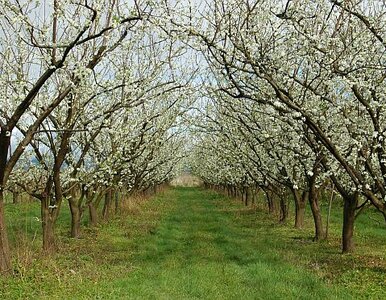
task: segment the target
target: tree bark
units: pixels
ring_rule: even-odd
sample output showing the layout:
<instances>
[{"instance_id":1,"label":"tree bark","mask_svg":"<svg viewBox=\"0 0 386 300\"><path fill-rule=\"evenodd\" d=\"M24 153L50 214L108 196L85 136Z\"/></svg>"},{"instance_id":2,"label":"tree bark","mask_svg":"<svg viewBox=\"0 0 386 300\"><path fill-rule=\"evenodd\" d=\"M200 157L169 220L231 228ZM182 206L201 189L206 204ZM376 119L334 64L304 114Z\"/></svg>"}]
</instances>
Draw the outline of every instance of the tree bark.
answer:
<instances>
[{"instance_id":1,"label":"tree bark","mask_svg":"<svg viewBox=\"0 0 386 300\"><path fill-rule=\"evenodd\" d=\"M359 194L357 192L344 198L343 220L342 241L342 253L351 253L354 249L354 245L353 236L354 232L355 212L357 207Z\"/></svg>"},{"instance_id":2,"label":"tree bark","mask_svg":"<svg viewBox=\"0 0 386 300\"><path fill-rule=\"evenodd\" d=\"M71 196L68 201L69 201L69 205L71 214L71 237L73 238L77 238L80 236L81 230L81 209L79 205L78 199L75 199L77 198Z\"/></svg>"},{"instance_id":3,"label":"tree bark","mask_svg":"<svg viewBox=\"0 0 386 300\"><path fill-rule=\"evenodd\" d=\"M11 273L12 269L11 263L11 259L9 246L8 239L5 222L4 211L4 195L2 190L0 190L0 274L7 274Z\"/></svg>"},{"instance_id":4,"label":"tree bark","mask_svg":"<svg viewBox=\"0 0 386 300\"><path fill-rule=\"evenodd\" d=\"M295 207L295 228L296 228L300 229L304 227L305 214L305 210L306 204L308 197L308 193L309 192L305 191L302 193L298 190L292 189L293 195L294 195Z\"/></svg>"},{"instance_id":5,"label":"tree bark","mask_svg":"<svg viewBox=\"0 0 386 300\"><path fill-rule=\"evenodd\" d=\"M335 193L333 188L332 186L331 196L330 194L329 202L327 218L326 224L325 237L327 239L328 239L329 233L329 227L331 214L332 204Z\"/></svg>"},{"instance_id":6,"label":"tree bark","mask_svg":"<svg viewBox=\"0 0 386 300\"><path fill-rule=\"evenodd\" d=\"M256 201L256 190L255 188L251 188L251 204L254 205L255 205Z\"/></svg>"},{"instance_id":7,"label":"tree bark","mask_svg":"<svg viewBox=\"0 0 386 300\"><path fill-rule=\"evenodd\" d=\"M0 129L0 274L4 274L11 273L12 268L8 237L6 228L4 208L4 200L5 176L5 171L7 163L9 144L10 146L10 136L11 134L8 128L2 127Z\"/></svg>"},{"instance_id":8,"label":"tree bark","mask_svg":"<svg viewBox=\"0 0 386 300\"><path fill-rule=\"evenodd\" d=\"M245 197L244 202L245 206L248 206L249 198L249 188L245 188L244 191Z\"/></svg>"},{"instance_id":9,"label":"tree bark","mask_svg":"<svg viewBox=\"0 0 386 300\"><path fill-rule=\"evenodd\" d=\"M271 214L275 214L277 209L276 210L276 205L275 200L273 194L273 192L269 191L265 191L266 193L267 202L270 215Z\"/></svg>"},{"instance_id":10,"label":"tree bark","mask_svg":"<svg viewBox=\"0 0 386 300\"><path fill-rule=\"evenodd\" d=\"M318 200L318 194L314 183L310 183L310 189L308 197L313 217L315 229L315 232L314 241L318 241L326 238L325 237L322 221L322 218Z\"/></svg>"},{"instance_id":11,"label":"tree bark","mask_svg":"<svg viewBox=\"0 0 386 300\"><path fill-rule=\"evenodd\" d=\"M107 220L108 219L110 218L111 213L112 195L112 189L110 189L106 192L105 197L105 199L103 208L102 213L103 219Z\"/></svg>"},{"instance_id":12,"label":"tree bark","mask_svg":"<svg viewBox=\"0 0 386 300\"><path fill-rule=\"evenodd\" d=\"M47 197L41 200L41 215L42 219L43 241L43 249L44 251L49 252L54 248L55 244L54 223L55 225L55 215L50 212L51 208L49 208L49 204L50 202L48 197Z\"/></svg>"},{"instance_id":13,"label":"tree bark","mask_svg":"<svg viewBox=\"0 0 386 300\"><path fill-rule=\"evenodd\" d=\"M120 206L119 192L118 189L117 189L114 194L114 202L115 206L114 207L114 213L117 214L118 214ZM157 191L153 192L156 193L156 192Z\"/></svg>"},{"instance_id":14,"label":"tree bark","mask_svg":"<svg viewBox=\"0 0 386 300\"><path fill-rule=\"evenodd\" d=\"M16 191L13 191L12 196L13 194L13 204L18 204L20 201L20 193Z\"/></svg>"},{"instance_id":15,"label":"tree bark","mask_svg":"<svg viewBox=\"0 0 386 300\"><path fill-rule=\"evenodd\" d=\"M279 221L280 223L284 223L287 219L288 215L288 206L285 197L285 195L281 195L280 198L280 217Z\"/></svg>"},{"instance_id":16,"label":"tree bark","mask_svg":"<svg viewBox=\"0 0 386 300\"><path fill-rule=\"evenodd\" d=\"M98 221L98 216L97 211L93 203L91 202L88 203L89 212L90 222L91 226L93 226L97 225Z\"/></svg>"}]
</instances>

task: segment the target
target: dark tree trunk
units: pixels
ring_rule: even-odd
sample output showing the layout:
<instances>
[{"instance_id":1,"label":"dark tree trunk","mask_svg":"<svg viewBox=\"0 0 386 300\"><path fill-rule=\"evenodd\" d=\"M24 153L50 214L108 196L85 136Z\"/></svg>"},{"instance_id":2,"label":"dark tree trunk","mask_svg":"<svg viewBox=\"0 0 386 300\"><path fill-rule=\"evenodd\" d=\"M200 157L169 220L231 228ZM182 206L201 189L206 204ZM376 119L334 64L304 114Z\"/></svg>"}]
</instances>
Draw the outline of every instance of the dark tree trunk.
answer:
<instances>
[{"instance_id":1,"label":"dark tree trunk","mask_svg":"<svg viewBox=\"0 0 386 300\"><path fill-rule=\"evenodd\" d=\"M3 200L4 198L3 191L0 191L0 274L7 274L11 273L12 269L11 262L10 252L7 234L4 215L4 204Z\"/></svg>"},{"instance_id":2,"label":"dark tree trunk","mask_svg":"<svg viewBox=\"0 0 386 300\"><path fill-rule=\"evenodd\" d=\"M4 206L4 199L5 175L5 171L7 163L8 151L10 143L10 138L11 134L7 128L1 127L0 132L0 273L3 274L11 273L12 269L10 252L8 239L5 221Z\"/></svg>"},{"instance_id":3,"label":"dark tree trunk","mask_svg":"<svg viewBox=\"0 0 386 300\"><path fill-rule=\"evenodd\" d=\"M283 223L287 220L288 214L288 207L287 202L285 198L285 195L281 195L280 198L280 222Z\"/></svg>"},{"instance_id":4,"label":"dark tree trunk","mask_svg":"<svg viewBox=\"0 0 386 300\"><path fill-rule=\"evenodd\" d=\"M237 190L238 190L238 197L243 203L243 189L239 187Z\"/></svg>"},{"instance_id":5,"label":"dark tree trunk","mask_svg":"<svg viewBox=\"0 0 386 300\"><path fill-rule=\"evenodd\" d=\"M318 195L317 190L314 183L310 184L310 189L308 197L313 217L315 229L315 233L314 240L317 241L324 239L325 239L325 236L322 222L322 218L318 200Z\"/></svg>"},{"instance_id":6,"label":"dark tree trunk","mask_svg":"<svg viewBox=\"0 0 386 300\"><path fill-rule=\"evenodd\" d=\"M266 194L268 206L269 212L271 214L275 214L277 209L276 210L276 205L273 193L271 191L267 191Z\"/></svg>"},{"instance_id":7,"label":"dark tree trunk","mask_svg":"<svg viewBox=\"0 0 386 300\"><path fill-rule=\"evenodd\" d=\"M343 220L342 241L342 253L351 253L354 249L354 245L353 236L354 232L355 212L357 207L358 201L358 193L355 193L344 198Z\"/></svg>"},{"instance_id":8,"label":"dark tree trunk","mask_svg":"<svg viewBox=\"0 0 386 300\"><path fill-rule=\"evenodd\" d=\"M305 210L306 204L308 197L308 192L306 192L306 191L302 193L298 190L296 190L292 189L293 195L294 195L295 207L295 228L296 228L300 229L304 227L305 214Z\"/></svg>"},{"instance_id":9,"label":"dark tree trunk","mask_svg":"<svg viewBox=\"0 0 386 300\"><path fill-rule=\"evenodd\" d=\"M13 204L18 204L20 201L20 193L16 191L13 191L12 196L13 194Z\"/></svg>"},{"instance_id":10,"label":"dark tree trunk","mask_svg":"<svg viewBox=\"0 0 386 300\"><path fill-rule=\"evenodd\" d=\"M102 213L103 219L107 220L108 219L109 219L111 214L112 196L112 189L110 189L106 192L105 197L105 199L103 208Z\"/></svg>"}]
</instances>

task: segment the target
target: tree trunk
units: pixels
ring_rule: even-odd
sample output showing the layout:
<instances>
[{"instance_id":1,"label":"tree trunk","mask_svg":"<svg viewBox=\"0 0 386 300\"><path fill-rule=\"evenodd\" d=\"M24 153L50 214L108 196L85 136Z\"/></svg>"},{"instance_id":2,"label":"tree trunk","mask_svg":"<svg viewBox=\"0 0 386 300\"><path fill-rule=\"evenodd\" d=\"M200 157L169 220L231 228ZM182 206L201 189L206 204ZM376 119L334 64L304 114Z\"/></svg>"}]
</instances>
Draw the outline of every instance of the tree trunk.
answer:
<instances>
[{"instance_id":1,"label":"tree trunk","mask_svg":"<svg viewBox=\"0 0 386 300\"><path fill-rule=\"evenodd\" d=\"M343 220L342 241L342 253L351 253L354 249L354 245L353 236L354 232L355 212L357 207L358 201L358 193L355 193L344 198Z\"/></svg>"},{"instance_id":2,"label":"tree trunk","mask_svg":"<svg viewBox=\"0 0 386 300\"><path fill-rule=\"evenodd\" d=\"M41 200L41 216L42 220L43 240L43 250L47 252L49 252L53 249L55 245L54 224L55 222L53 214L50 211L49 204L50 202L48 198L45 198Z\"/></svg>"},{"instance_id":3,"label":"tree trunk","mask_svg":"<svg viewBox=\"0 0 386 300\"><path fill-rule=\"evenodd\" d=\"M20 201L20 193L16 191L13 191L12 196L13 194L13 204L18 204Z\"/></svg>"},{"instance_id":4,"label":"tree trunk","mask_svg":"<svg viewBox=\"0 0 386 300\"><path fill-rule=\"evenodd\" d=\"M6 229L4 207L4 190L6 182L5 175L5 170L7 165L8 151L9 150L11 134L8 128L2 127L0 129L0 274L4 274L11 273L12 269L10 252L7 232Z\"/></svg>"},{"instance_id":5,"label":"tree trunk","mask_svg":"<svg viewBox=\"0 0 386 300\"><path fill-rule=\"evenodd\" d=\"M117 190L115 191L114 200L115 205L114 209L115 208L114 212L116 215L119 211L119 191ZM156 193L156 192L157 191L153 192Z\"/></svg>"},{"instance_id":6,"label":"tree trunk","mask_svg":"<svg viewBox=\"0 0 386 300\"><path fill-rule=\"evenodd\" d=\"M306 202L308 198L308 192L299 193L301 191L292 189L293 195L294 195L295 205L295 228L296 228L300 229L304 227L305 212Z\"/></svg>"},{"instance_id":7,"label":"tree trunk","mask_svg":"<svg viewBox=\"0 0 386 300\"><path fill-rule=\"evenodd\" d=\"M324 239L325 239L324 231L322 223L322 218L320 209L318 201L318 197L316 188L314 184L311 184L309 193L308 197L313 217L315 229L315 232L314 241L318 241Z\"/></svg>"},{"instance_id":8,"label":"tree trunk","mask_svg":"<svg viewBox=\"0 0 386 300\"><path fill-rule=\"evenodd\" d=\"M77 238L80 236L81 226L81 209L77 200L75 197L70 197L68 201L69 201L69 205L71 214L71 237L73 238Z\"/></svg>"},{"instance_id":9,"label":"tree trunk","mask_svg":"<svg viewBox=\"0 0 386 300\"><path fill-rule=\"evenodd\" d=\"M96 208L92 202L89 202L88 204L89 212L90 222L91 226L93 226L97 225L98 221L98 216Z\"/></svg>"},{"instance_id":10,"label":"tree trunk","mask_svg":"<svg viewBox=\"0 0 386 300\"><path fill-rule=\"evenodd\" d=\"M332 204L334 197L335 193L333 187L332 189L329 201L328 211L326 224L325 237L327 239L328 239L329 231L329 227L331 214Z\"/></svg>"},{"instance_id":11,"label":"tree trunk","mask_svg":"<svg viewBox=\"0 0 386 300\"><path fill-rule=\"evenodd\" d=\"M3 192L4 191L0 190L0 274L8 274L12 272L11 259L8 238L6 230L4 211L4 203L3 201L4 197Z\"/></svg>"},{"instance_id":12,"label":"tree trunk","mask_svg":"<svg viewBox=\"0 0 386 300\"><path fill-rule=\"evenodd\" d=\"M237 190L237 198L243 202L243 193L241 189L239 187Z\"/></svg>"},{"instance_id":13,"label":"tree trunk","mask_svg":"<svg viewBox=\"0 0 386 300\"><path fill-rule=\"evenodd\" d=\"M288 214L288 206L285 197L285 195L281 195L280 198L280 218L279 222L282 223L283 223L287 220Z\"/></svg>"},{"instance_id":14,"label":"tree trunk","mask_svg":"<svg viewBox=\"0 0 386 300\"><path fill-rule=\"evenodd\" d=\"M268 206L269 212L271 214L275 214L276 212L276 205L273 194L271 191L267 191L266 194Z\"/></svg>"},{"instance_id":15,"label":"tree trunk","mask_svg":"<svg viewBox=\"0 0 386 300\"><path fill-rule=\"evenodd\" d=\"M251 204L254 205L255 205L256 201L256 190L257 189L253 188L251 190Z\"/></svg>"},{"instance_id":16,"label":"tree trunk","mask_svg":"<svg viewBox=\"0 0 386 300\"><path fill-rule=\"evenodd\" d=\"M102 213L103 219L108 220L111 214L112 192L112 189L109 189L106 193L105 195L105 199L103 208Z\"/></svg>"}]
</instances>

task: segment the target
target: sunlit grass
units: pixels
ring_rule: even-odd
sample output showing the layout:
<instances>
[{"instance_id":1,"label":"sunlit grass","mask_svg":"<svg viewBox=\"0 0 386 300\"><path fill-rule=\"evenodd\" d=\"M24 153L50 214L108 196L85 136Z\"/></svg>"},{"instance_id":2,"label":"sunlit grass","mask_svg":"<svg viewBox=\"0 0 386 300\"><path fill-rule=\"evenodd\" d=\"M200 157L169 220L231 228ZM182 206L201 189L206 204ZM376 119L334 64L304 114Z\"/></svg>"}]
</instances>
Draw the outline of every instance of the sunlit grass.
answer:
<instances>
[{"instance_id":1,"label":"sunlit grass","mask_svg":"<svg viewBox=\"0 0 386 300\"><path fill-rule=\"evenodd\" d=\"M327 242L312 243L312 225L310 221L304 230L294 230L291 224L279 224L262 210L243 207L239 202L209 191L195 188L175 188L157 196L127 213L95 228L86 228L82 238L78 240L68 238L69 214L64 207L58 225L59 251L47 258L40 251L40 224L36 219L39 209L37 204L7 205L7 212L14 253L17 275L13 278L0 280L0 299L318 299L385 298L384 285L386 283L380 245L385 245L384 230L371 218L364 215L359 218L357 224L357 254L341 256L339 249L340 205L335 204L331 225L331 237ZM22 251L15 248L20 245L19 236L28 241L34 241L33 245L23 244ZM372 242L377 246L373 253L369 252ZM374 267L370 263L375 258Z\"/></svg>"}]
</instances>

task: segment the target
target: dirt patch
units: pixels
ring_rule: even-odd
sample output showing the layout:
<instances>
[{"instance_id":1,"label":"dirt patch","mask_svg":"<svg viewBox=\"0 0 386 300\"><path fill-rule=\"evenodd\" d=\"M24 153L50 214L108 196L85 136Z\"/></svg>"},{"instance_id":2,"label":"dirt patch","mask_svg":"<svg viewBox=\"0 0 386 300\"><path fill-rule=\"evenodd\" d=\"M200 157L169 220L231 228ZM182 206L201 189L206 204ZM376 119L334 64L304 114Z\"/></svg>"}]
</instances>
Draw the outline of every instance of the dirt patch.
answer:
<instances>
[{"instance_id":1,"label":"dirt patch","mask_svg":"<svg viewBox=\"0 0 386 300\"><path fill-rule=\"evenodd\" d=\"M195 176L188 174L183 174L185 175L181 175L172 180L170 184L173 186L194 187L197 187L202 185L203 183L201 179Z\"/></svg>"}]
</instances>

